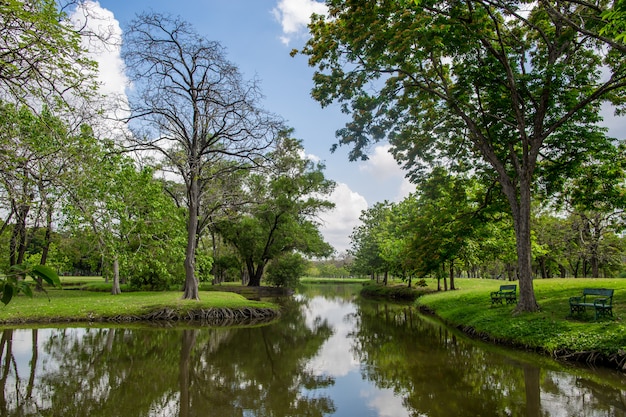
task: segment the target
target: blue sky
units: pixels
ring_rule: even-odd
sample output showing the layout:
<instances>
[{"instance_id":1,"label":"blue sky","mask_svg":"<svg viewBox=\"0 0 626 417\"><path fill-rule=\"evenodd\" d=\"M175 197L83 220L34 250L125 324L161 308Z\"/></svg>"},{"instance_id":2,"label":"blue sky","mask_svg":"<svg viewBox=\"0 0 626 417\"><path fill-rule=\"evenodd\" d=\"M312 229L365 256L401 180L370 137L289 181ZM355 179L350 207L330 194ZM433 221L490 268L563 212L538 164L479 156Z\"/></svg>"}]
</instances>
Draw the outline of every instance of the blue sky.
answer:
<instances>
[{"instance_id":1,"label":"blue sky","mask_svg":"<svg viewBox=\"0 0 626 417\"><path fill-rule=\"evenodd\" d=\"M372 147L370 160L366 162L349 162L346 147L331 154L330 147L336 142L335 133L348 119L335 105L324 109L310 97L313 71L304 56L290 57L292 48L301 48L307 40L307 25L311 12L324 12L324 4L308 0L101 0L89 4L91 11L101 19L94 19L94 24L119 32L139 13L152 11L180 16L194 26L197 32L209 39L220 42L226 49L228 59L238 67L247 79L258 77L265 98L264 108L285 119L288 125L295 129L294 136L302 140L307 154L326 163L325 175L339 184L331 199L338 208L323 216L324 224L322 231L328 241L341 253L349 247L348 235L357 224L360 212L378 201L398 201L413 189L384 147ZM117 50L98 54L102 80L112 91L123 87L125 83Z\"/></svg>"}]
</instances>

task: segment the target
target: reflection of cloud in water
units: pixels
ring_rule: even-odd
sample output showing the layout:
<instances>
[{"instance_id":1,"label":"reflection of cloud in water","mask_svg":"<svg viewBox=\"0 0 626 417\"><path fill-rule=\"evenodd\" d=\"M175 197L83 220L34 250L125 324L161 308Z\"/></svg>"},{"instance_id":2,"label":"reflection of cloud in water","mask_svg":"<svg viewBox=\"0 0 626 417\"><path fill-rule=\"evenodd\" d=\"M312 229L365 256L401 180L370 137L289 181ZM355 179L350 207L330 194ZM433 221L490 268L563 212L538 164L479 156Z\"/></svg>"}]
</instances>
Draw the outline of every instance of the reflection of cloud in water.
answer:
<instances>
[{"instance_id":1,"label":"reflection of cloud in water","mask_svg":"<svg viewBox=\"0 0 626 417\"><path fill-rule=\"evenodd\" d=\"M401 397L397 397L392 390L386 389L371 389L367 390L361 391L360 396L366 399L368 407L377 411L377 416L382 417L399 417L410 416L409 412L406 409L403 404L403 400Z\"/></svg>"},{"instance_id":2,"label":"reflection of cloud in water","mask_svg":"<svg viewBox=\"0 0 626 417\"><path fill-rule=\"evenodd\" d=\"M312 327L316 317L327 321L333 330L333 334L322 346L316 357L310 360L307 366L313 374L335 377L345 376L351 371L358 369L359 363L351 353L351 341L348 337L349 332L353 330L353 324L346 320L346 316L353 315L356 311L354 304L345 302L339 299L333 300L325 299L321 297L317 297L310 300L307 307L310 313L307 318L307 326Z\"/></svg>"}]
</instances>

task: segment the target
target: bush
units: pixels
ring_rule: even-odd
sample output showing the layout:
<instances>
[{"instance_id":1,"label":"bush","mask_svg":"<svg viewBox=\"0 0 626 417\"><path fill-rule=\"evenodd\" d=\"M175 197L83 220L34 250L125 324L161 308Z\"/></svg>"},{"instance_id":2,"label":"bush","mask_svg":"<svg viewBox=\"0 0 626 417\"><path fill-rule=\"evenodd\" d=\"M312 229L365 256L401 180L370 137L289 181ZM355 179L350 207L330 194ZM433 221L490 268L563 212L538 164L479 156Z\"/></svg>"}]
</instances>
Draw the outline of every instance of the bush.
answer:
<instances>
[{"instance_id":1,"label":"bush","mask_svg":"<svg viewBox=\"0 0 626 417\"><path fill-rule=\"evenodd\" d=\"M273 260L269 265L266 272L266 281L271 285L278 287L296 288L300 277L304 275L307 269L307 261L302 258L298 253L291 253L289 254L285 254Z\"/></svg>"},{"instance_id":2,"label":"bush","mask_svg":"<svg viewBox=\"0 0 626 417\"><path fill-rule=\"evenodd\" d=\"M183 283L185 275L182 263L179 259L161 259L146 256L142 257L137 256L123 265L124 269L120 268L125 273L123 274L134 289L147 290L168 290L174 287L179 286Z\"/></svg>"},{"instance_id":3,"label":"bush","mask_svg":"<svg viewBox=\"0 0 626 417\"><path fill-rule=\"evenodd\" d=\"M413 301L428 292L423 286L422 289L416 289L410 288L404 285L400 286L386 286L379 284L371 283L373 284L365 284L360 293L363 297L383 299L388 299L398 301Z\"/></svg>"}]
</instances>

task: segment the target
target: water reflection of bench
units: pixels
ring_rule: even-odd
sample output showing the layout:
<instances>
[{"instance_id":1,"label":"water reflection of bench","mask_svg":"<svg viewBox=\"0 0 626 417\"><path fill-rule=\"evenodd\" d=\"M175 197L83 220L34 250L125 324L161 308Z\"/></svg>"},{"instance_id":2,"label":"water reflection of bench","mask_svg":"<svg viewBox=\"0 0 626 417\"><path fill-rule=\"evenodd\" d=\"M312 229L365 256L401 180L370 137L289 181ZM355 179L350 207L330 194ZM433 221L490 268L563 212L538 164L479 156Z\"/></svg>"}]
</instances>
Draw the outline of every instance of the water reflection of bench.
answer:
<instances>
[{"instance_id":1,"label":"water reflection of bench","mask_svg":"<svg viewBox=\"0 0 626 417\"><path fill-rule=\"evenodd\" d=\"M503 300L507 304L512 304L516 303L516 285L501 285L499 291L494 291L490 293L492 306L494 304L503 304Z\"/></svg>"},{"instance_id":2,"label":"water reflection of bench","mask_svg":"<svg viewBox=\"0 0 626 417\"><path fill-rule=\"evenodd\" d=\"M595 319L602 317L613 316L612 309L612 302L614 291L613 289L595 288L585 288L583 291L582 296L570 297L569 301L570 307L570 316L579 313L584 313L587 307L593 307L595 312Z\"/></svg>"}]
</instances>

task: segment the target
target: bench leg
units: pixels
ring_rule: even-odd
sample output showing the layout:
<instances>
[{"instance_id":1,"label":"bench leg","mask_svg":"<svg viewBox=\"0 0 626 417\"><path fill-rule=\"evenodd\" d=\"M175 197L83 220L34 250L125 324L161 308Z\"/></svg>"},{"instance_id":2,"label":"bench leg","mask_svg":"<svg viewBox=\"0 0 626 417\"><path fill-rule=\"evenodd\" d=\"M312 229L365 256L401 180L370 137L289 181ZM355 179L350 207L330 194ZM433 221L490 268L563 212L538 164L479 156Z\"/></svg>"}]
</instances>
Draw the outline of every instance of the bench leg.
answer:
<instances>
[{"instance_id":1,"label":"bench leg","mask_svg":"<svg viewBox=\"0 0 626 417\"><path fill-rule=\"evenodd\" d=\"M612 307L596 307L595 310L595 319L606 317L613 316L612 311Z\"/></svg>"},{"instance_id":2,"label":"bench leg","mask_svg":"<svg viewBox=\"0 0 626 417\"><path fill-rule=\"evenodd\" d=\"M586 312L586 307L583 305L570 304L570 315L575 315L573 314L581 313L581 314Z\"/></svg>"},{"instance_id":3,"label":"bench leg","mask_svg":"<svg viewBox=\"0 0 626 417\"><path fill-rule=\"evenodd\" d=\"M492 296L491 299L491 303L492 305L497 304L502 304L502 298L499 296Z\"/></svg>"}]
</instances>

